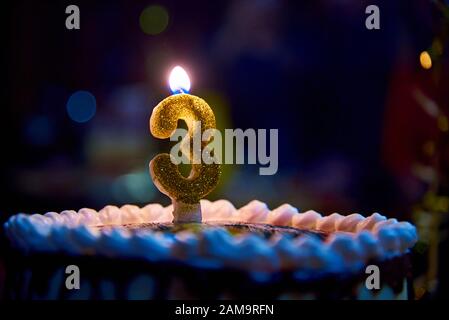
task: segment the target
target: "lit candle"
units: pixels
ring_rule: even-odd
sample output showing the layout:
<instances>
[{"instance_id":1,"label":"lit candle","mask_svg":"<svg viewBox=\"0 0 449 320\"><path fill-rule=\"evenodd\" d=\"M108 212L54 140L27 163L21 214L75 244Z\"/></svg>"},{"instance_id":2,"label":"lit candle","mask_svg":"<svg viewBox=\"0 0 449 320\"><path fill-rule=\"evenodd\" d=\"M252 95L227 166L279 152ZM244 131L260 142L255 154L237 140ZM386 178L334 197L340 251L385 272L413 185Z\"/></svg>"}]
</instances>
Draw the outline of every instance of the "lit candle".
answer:
<instances>
[{"instance_id":1,"label":"lit candle","mask_svg":"<svg viewBox=\"0 0 449 320\"><path fill-rule=\"evenodd\" d=\"M211 164L206 164L201 161L191 161L197 154L193 152L186 153L192 165L190 175L186 178L180 173L170 154L159 154L150 161L150 172L154 183L159 190L171 198L174 210L174 222L202 222L200 200L214 189L218 183L220 172L220 165L215 163ZM150 120L150 131L155 138L166 139L170 137L177 128L178 119L182 119L186 122L191 139L196 133L202 135L204 131L216 128L214 112L202 98L187 93L190 89L190 81L188 75L181 67L177 66L172 70L169 80L170 88L174 94L161 101L153 110ZM201 160L201 152L210 141L201 142L200 158ZM194 125L200 121L201 126Z\"/></svg>"}]
</instances>

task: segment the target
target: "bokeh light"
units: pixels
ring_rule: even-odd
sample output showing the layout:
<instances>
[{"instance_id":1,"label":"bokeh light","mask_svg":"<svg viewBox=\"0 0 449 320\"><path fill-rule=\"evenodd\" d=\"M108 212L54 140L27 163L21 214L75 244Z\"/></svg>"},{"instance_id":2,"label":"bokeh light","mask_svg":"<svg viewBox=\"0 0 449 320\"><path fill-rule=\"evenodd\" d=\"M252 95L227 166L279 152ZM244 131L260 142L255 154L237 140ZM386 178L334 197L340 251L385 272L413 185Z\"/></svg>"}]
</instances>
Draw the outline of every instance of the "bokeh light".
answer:
<instances>
[{"instance_id":1,"label":"bokeh light","mask_svg":"<svg viewBox=\"0 0 449 320\"><path fill-rule=\"evenodd\" d=\"M36 116L29 120L25 128L25 134L29 142L34 145L41 146L49 145L52 141L54 132L52 124L47 116Z\"/></svg>"},{"instance_id":2,"label":"bokeh light","mask_svg":"<svg viewBox=\"0 0 449 320\"><path fill-rule=\"evenodd\" d=\"M113 194L116 200L122 203L133 202L144 203L149 201L154 198L155 194L155 189L148 172L146 171L139 171L119 176L113 184L112 189Z\"/></svg>"},{"instance_id":3,"label":"bokeh light","mask_svg":"<svg viewBox=\"0 0 449 320\"><path fill-rule=\"evenodd\" d=\"M443 52L443 46L440 40L438 38L434 40L432 44L432 52L437 55L441 55Z\"/></svg>"},{"instance_id":4,"label":"bokeh light","mask_svg":"<svg viewBox=\"0 0 449 320\"><path fill-rule=\"evenodd\" d=\"M447 117L443 115L440 115L437 120L438 122L438 127L441 131L446 132L448 132L449 130L449 122Z\"/></svg>"},{"instance_id":5,"label":"bokeh light","mask_svg":"<svg viewBox=\"0 0 449 320\"><path fill-rule=\"evenodd\" d=\"M426 142L425 142L423 146L423 150L425 154L429 156L433 156L434 155L436 146L434 141L430 140Z\"/></svg>"},{"instance_id":6,"label":"bokeh light","mask_svg":"<svg viewBox=\"0 0 449 320\"><path fill-rule=\"evenodd\" d=\"M161 33L167 28L169 20L169 15L166 9L159 5L152 5L145 8L142 12L139 19L141 29L145 33L151 35L156 35Z\"/></svg>"},{"instance_id":7,"label":"bokeh light","mask_svg":"<svg viewBox=\"0 0 449 320\"><path fill-rule=\"evenodd\" d=\"M420 60L421 66L425 69L430 69L432 66L432 60L428 52L426 51L422 51L420 55Z\"/></svg>"},{"instance_id":8,"label":"bokeh light","mask_svg":"<svg viewBox=\"0 0 449 320\"><path fill-rule=\"evenodd\" d=\"M87 91L77 91L71 95L67 102L67 111L70 118L74 121L80 123L84 123L92 119L96 112L96 100L93 94Z\"/></svg>"}]
</instances>

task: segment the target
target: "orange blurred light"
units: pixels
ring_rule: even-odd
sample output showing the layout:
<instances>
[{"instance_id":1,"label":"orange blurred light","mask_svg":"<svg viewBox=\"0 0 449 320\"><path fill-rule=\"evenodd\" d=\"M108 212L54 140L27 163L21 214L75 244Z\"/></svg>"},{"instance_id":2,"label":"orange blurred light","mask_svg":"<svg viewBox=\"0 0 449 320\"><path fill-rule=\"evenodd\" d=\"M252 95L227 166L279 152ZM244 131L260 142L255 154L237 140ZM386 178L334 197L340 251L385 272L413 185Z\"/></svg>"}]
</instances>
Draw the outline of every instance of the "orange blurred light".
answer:
<instances>
[{"instance_id":1,"label":"orange blurred light","mask_svg":"<svg viewBox=\"0 0 449 320\"><path fill-rule=\"evenodd\" d=\"M421 66L425 69L430 69L432 66L432 60L428 52L426 51L422 51L420 55L420 60Z\"/></svg>"},{"instance_id":2,"label":"orange blurred light","mask_svg":"<svg viewBox=\"0 0 449 320\"><path fill-rule=\"evenodd\" d=\"M438 117L438 126L441 131L445 132L449 131L449 122L447 117L443 115L442 115Z\"/></svg>"}]
</instances>

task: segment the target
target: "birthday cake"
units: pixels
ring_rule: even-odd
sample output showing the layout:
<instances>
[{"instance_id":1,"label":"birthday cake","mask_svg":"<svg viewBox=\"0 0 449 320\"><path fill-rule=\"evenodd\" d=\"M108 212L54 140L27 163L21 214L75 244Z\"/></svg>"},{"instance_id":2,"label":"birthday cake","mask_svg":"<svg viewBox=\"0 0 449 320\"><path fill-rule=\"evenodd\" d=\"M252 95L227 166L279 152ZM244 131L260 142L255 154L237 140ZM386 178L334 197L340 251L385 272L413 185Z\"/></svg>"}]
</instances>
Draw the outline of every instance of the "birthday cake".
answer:
<instances>
[{"instance_id":1,"label":"birthday cake","mask_svg":"<svg viewBox=\"0 0 449 320\"><path fill-rule=\"evenodd\" d=\"M220 161L215 152L215 116L208 104L201 98L185 93L190 87L187 74L181 67L175 67L169 79L181 79L182 87L170 81L173 92L180 92L161 101L153 110L149 123L150 131L156 138L169 139L177 129L179 119L185 121L188 129L179 149L191 165L190 174L185 178L178 169L177 152L156 155L150 163L150 173L156 187L173 201L171 206L163 207L159 204L150 204L141 208L133 205L107 206L98 212L92 209L71 210L30 215L20 214L11 217L4 226L12 245L9 268L13 275L8 277L6 286L7 296L12 299L100 299L265 298L275 299L290 298L409 298L407 283L409 275L408 253L417 240L416 228L409 223L387 218L377 213L364 217L359 214L342 215L335 213L325 217L314 211L301 212L287 203L271 211L263 202L253 201L237 210L227 199L210 202L202 199L216 187L220 174Z\"/></svg>"},{"instance_id":2,"label":"birthday cake","mask_svg":"<svg viewBox=\"0 0 449 320\"><path fill-rule=\"evenodd\" d=\"M213 202L201 200L203 223L173 224L173 206L163 207L156 203L141 208L131 205L119 207L107 206L98 212L92 209L71 210L30 215L19 214L12 217L5 223L5 230L11 242L12 251L10 268L14 275L7 278L7 299L110 299L257 298L286 299L303 298L366 298L403 299L410 298L407 282L409 275L408 253L417 240L416 228L409 223L388 219L376 212L366 218L358 214L342 215L335 213L325 217L314 211L300 213L287 203L271 211L263 202L253 201L238 210L226 199ZM66 267L74 264L80 271L80 284L77 290L66 289ZM367 265L376 265L380 271L380 286L371 290L366 287Z\"/></svg>"}]
</instances>

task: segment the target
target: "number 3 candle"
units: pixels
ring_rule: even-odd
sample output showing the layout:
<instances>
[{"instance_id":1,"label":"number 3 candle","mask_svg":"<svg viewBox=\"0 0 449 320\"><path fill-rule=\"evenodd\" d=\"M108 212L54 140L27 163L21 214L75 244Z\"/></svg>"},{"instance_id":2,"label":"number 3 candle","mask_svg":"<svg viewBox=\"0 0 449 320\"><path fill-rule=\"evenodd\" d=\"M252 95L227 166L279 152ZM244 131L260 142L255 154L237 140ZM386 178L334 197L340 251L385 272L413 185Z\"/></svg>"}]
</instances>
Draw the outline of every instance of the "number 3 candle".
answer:
<instances>
[{"instance_id":1,"label":"number 3 candle","mask_svg":"<svg viewBox=\"0 0 449 320\"><path fill-rule=\"evenodd\" d=\"M216 163L206 164L201 161L192 161L193 157L199 158L196 152L202 152L209 142L201 142L201 150L194 150L187 155L192 165L191 171L188 177L184 177L179 171L172 156L168 154L159 154L150 161L150 172L154 183L159 190L171 198L173 206L174 222L202 222L200 200L214 189L218 183L220 172L220 165ZM190 81L185 71L179 66L173 69L169 80L171 89L174 94L160 102L153 110L149 123L151 133L155 138L165 139L169 138L177 128L178 119L184 120L187 125L190 138L199 133L203 136L204 131L215 128L215 117L213 111L204 100L196 96L185 93L190 90Z\"/></svg>"}]
</instances>

